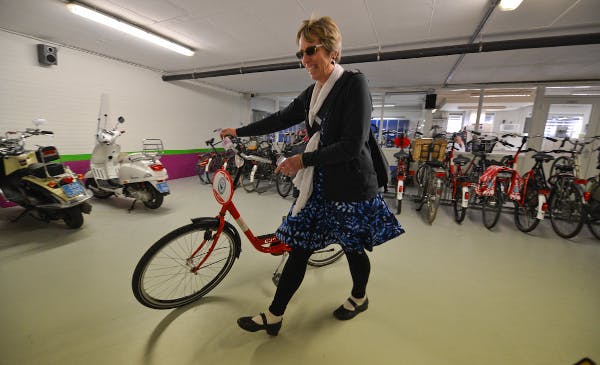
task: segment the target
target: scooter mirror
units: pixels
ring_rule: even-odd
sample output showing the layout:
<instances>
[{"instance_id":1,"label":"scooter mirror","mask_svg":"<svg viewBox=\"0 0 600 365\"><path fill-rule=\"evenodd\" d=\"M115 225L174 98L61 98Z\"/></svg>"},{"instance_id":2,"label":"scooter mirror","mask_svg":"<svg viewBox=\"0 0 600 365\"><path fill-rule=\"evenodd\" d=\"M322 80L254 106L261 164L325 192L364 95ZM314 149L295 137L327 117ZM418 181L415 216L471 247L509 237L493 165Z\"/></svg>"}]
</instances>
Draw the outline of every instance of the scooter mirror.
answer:
<instances>
[{"instance_id":1,"label":"scooter mirror","mask_svg":"<svg viewBox=\"0 0 600 365\"><path fill-rule=\"evenodd\" d=\"M124 123L125 121L124 117L122 116L121 115L118 119L119 124L120 123Z\"/></svg>"},{"instance_id":2,"label":"scooter mirror","mask_svg":"<svg viewBox=\"0 0 600 365\"><path fill-rule=\"evenodd\" d=\"M37 118L32 120L33 123L36 128L39 127L39 126L47 123L47 120L46 120L42 118Z\"/></svg>"}]
</instances>

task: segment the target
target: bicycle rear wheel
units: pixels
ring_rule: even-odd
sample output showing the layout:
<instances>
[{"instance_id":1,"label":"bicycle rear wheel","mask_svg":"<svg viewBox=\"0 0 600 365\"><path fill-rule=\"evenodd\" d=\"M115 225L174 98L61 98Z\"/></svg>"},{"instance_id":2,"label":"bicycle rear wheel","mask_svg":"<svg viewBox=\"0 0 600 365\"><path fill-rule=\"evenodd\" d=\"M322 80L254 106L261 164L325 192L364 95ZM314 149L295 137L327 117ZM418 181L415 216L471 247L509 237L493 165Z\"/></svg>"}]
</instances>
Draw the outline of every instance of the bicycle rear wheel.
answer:
<instances>
[{"instance_id":1,"label":"bicycle rear wheel","mask_svg":"<svg viewBox=\"0 0 600 365\"><path fill-rule=\"evenodd\" d=\"M538 191L534 188L532 183L528 183L527 188L526 195L522 205L515 203L514 220L518 229L523 232L530 232L536 228L540 221L537 217L538 203Z\"/></svg>"},{"instance_id":2,"label":"bicycle rear wheel","mask_svg":"<svg viewBox=\"0 0 600 365\"><path fill-rule=\"evenodd\" d=\"M555 189L550 200L550 218L553 229L560 237L567 238L571 238L577 235L581 230L583 226L585 213L581 193L575 184L571 183L563 184L557 181L557 186L560 186L560 189Z\"/></svg>"},{"instance_id":3,"label":"bicycle rear wheel","mask_svg":"<svg viewBox=\"0 0 600 365\"><path fill-rule=\"evenodd\" d=\"M207 174L206 176L205 166L202 166L198 165L197 168L197 174L201 182L205 184L210 184L210 182L208 179Z\"/></svg>"},{"instance_id":4,"label":"bicycle rear wheel","mask_svg":"<svg viewBox=\"0 0 600 365\"><path fill-rule=\"evenodd\" d=\"M594 236L596 239L600 239L600 219L596 218L591 218L591 216L588 220L587 224L590 231Z\"/></svg>"},{"instance_id":5,"label":"bicycle rear wheel","mask_svg":"<svg viewBox=\"0 0 600 365\"><path fill-rule=\"evenodd\" d=\"M192 269L208 255L208 249L212 244L213 234L217 227L212 223L197 223L180 227L167 234L150 247L137 264L133 274L132 283L132 288L135 298L146 307L157 309L168 309L182 306L193 302L203 297L222 281L233 265L236 255L236 235L226 228L221 234L213 250L197 272L193 274ZM191 256L205 239L206 243L199 252Z\"/></svg>"},{"instance_id":6,"label":"bicycle rear wheel","mask_svg":"<svg viewBox=\"0 0 600 365\"><path fill-rule=\"evenodd\" d=\"M503 205L503 201L502 192L497 184L494 194L491 196L486 196L482 197L482 217L483 223L486 228L491 229L496 225L499 219Z\"/></svg>"},{"instance_id":7,"label":"bicycle rear wheel","mask_svg":"<svg viewBox=\"0 0 600 365\"><path fill-rule=\"evenodd\" d=\"M462 223L464 221L466 214L467 208L462 206L462 188L459 186L457 186L453 199L453 208L455 221L458 223Z\"/></svg>"},{"instance_id":8,"label":"bicycle rear wheel","mask_svg":"<svg viewBox=\"0 0 600 365\"><path fill-rule=\"evenodd\" d=\"M320 267L325 266L331 264L337 260L344 255L344 252L339 244L332 244L320 250L315 251L310 257L308 261L308 264L315 267Z\"/></svg>"}]
</instances>

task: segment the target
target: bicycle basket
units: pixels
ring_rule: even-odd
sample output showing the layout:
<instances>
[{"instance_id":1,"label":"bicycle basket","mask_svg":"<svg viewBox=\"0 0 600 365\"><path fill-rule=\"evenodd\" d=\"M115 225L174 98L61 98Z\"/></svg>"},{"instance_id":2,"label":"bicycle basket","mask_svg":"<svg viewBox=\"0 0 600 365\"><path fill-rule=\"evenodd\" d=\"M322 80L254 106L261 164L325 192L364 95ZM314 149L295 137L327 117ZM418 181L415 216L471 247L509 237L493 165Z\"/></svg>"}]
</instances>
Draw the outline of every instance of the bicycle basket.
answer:
<instances>
[{"instance_id":1,"label":"bicycle basket","mask_svg":"<svg viewBox=\"0 0 600 365\"><path fill-rule=\"evenodd\" d=\"M497 141L494 139L477 139L475 142L474 140L473 149L474 152L478 152L491 153L494 148Z\"/></svg>"},{"instance_id":2,"label":"bicycle basket","mask_svg":"<svg viewBox=\"0 0 600 365\"><path fill-rule=\"evenodd\" d=\"M421 138L413 141L412 157L414 162L440 161L440 162L444 161L447 141L442 139L434 141L432 138Z\"/></svg>"}]
</instances>

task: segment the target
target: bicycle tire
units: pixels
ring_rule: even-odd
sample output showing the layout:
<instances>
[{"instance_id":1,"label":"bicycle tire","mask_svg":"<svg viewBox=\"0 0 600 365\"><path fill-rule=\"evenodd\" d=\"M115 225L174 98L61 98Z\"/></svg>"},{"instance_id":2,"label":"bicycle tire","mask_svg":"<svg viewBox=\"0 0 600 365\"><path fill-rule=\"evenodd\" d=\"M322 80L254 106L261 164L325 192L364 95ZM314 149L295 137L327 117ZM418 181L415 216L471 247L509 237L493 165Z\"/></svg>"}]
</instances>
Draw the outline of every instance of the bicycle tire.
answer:
<instances>
[{"instance_id":1,"label":"bicycle tire","mask_svg":"<svg viewBox=\"0 0 600 365\"><path fill-rule=\"evenodd\" d=\"M280 173L276 173L276 187L279 194L281 196L284 198L288 196L290 194L293 185L291 177L284 175Z\"/></svg>"},{"instance_id":2,"label":"bicycle tire","mask_svg":"<svg viewBox=\"0 0 600 365\"><path fill-rule=\"evenodd\" d=\"M206 222L185 225L168 233L151 246L141 258L135 268L132 280L132 288L135 298L144 306L155 309L169 309L183 306L198 300L209 292L220 283L230 270L235 260L236 254L236 242L237 236L227 228L223 230L216 245L209 258L195 274L189 270L201 261L206 253L208 245L195 255L191 261L187 259L198 246L192 242L199 240L203 240L207 233L216 230L217 224Z\"/></svg>"},{"instance_id":3,"label":"bicycle tire","mask_svg":"<svg viewBox=\"0 0 600 365\"><path fill-rule=\"evenodd\" d=\"M557 174L557 170L556 166L559 165L564 165L569 166L567 165L572 165L571 158L566 156L560 156L553 160L550 168L550 172L548 176L551 178Z\"/></svg>"},{"instance_id":4,"label":"bicycle tire","mask_svg":"<svg viewBox=\"0 0 600 365\"><path fill-rule=\"evenodd\" d=\"M595 238L600 240L600 219L593 218L589 217L587 223L588 228Z\"/></svg>"},{"instance_id":5,"label":"bicycle tire","mask_svg":"<svg viewBox=\"0 0 600 365\"><path fill-rule=\"evenodd\" d=\"M538 203L538 193L531 182L527 184L526 191L526 195L523 201L523 205L517 203L515 204L514 219L515 224L519 230L526 233L534 230L538 225L540 221L537 217Z\"/></svg>"},{"instance_id":6,"label":"bicycle tire","mask_svg":"<svg viewBox=\"0 0 600 365\"><path fill-rule=\"evenodd\" d=\"M453 208L455 221L460 224L464 221L466 214L467 208L462 206L462 190L460 186L459 185L456 189L454 196L453 203Z\"/></svg>"},{"instance_id":7,"label":"bicycle tire","mask_svg":"<svg viewBox=\"0 0 600 365\"><path fill-rule=\"evenodd\" d=\"M557 188L553 190L551 195L549 213L552 227L557 234L563 238L571 238L577 235L582 229L585 219L585 208L582 199L582 195L578 187L571 181L567 181L566 184L557 180Z\"/></svg>"},{"instance_id":8,"label":"bicycle tire","mask_svg":"<svg viewBox=\"0 0 600 365\"><path fill-rule=\"evenodd\" d=\"M242 186L245 191L250 193L255 191L258 184L258 179L255 178L251 183L250 178L250 171L247 171L242 174L241 178L241 182Z\"/></svg>"},{"instance_id":9,"label":"bicycle tire","mask_svg":"<svg viewBox=\"0 0 600 365\"><path fill-rule=\"evenodd\" d=\"M210 162L207 170L206 173L209 184L212 184L213 178L217 170L221 169L224 163L223 157L220 155L216 155Z\"/></svg>"},{"instance_id":10,"label":"bicycle tire","mask_svg":"<svg viewBox=\"0 0 600 365\"><path fill-rule=\"evenodd\" d=\"M233 157L229 157L226 161L227 165L226 166L226 170L230 175L232 178L236 176L238 169L238 168L235 163L235 156L231 156Z\"/></svg>"},{"instance_id":11,"label":"bicycle tire","mask_svg":"<svg viewBox=\"0 0 600 365\"><path fill-rule=\"evenodd\" d=\"M492 229L498 223L502 208L503 204L503 196L501 190L497 184L494 194L492 196L488 196L482 197L482 219L484 226L488 229Z\"/></svg>"},{"instance_id":12,"label":"bicycle tire","mask_svg":"<svg viewBox=\"0 0 600 365\"><path fill-rule=\"evenodd\" d=\"M430 167L429 165L425 164L421 164L417 169L414 176L415 176L415 180L417 184L417 186L423 186L424 182L424 178L425 178Z\"/></svg>"},{"instance_id":13,"label":"bicycle tire","mask_svg":"<svg viewBox=\"0 0 600 365\"><path fill-rule=\"evenodd\" d=\"M437 194L436 184L435 182L436 180L435 176L431 176L426 183L426 192L427 190L426 196L427 202L426 200L427 212L427 223L432 224L436 217L440 202L441 198L441 194Z\"/></svg>"},{"instance_id":14,"label":"bicycle tire","mask_svg":"<svg viewBox=\"0 0 600 365\"><path fill-rule=\"evenodd\" d=\"M203 166L197 166L197 174L201 182L205 184L210 184L210 183L207 176L206 175L205 167Z\"/></svg>"},{"instance_id":15,"label":"bicycle tire","mask_svg":"<svg viewBox=\"0 0 600 365\"><path fill-rule=\"evenodd\" d=\"M340 245L336 244L332 244L320 250L317 250L309 257L308 264L314 267L322 267L333 263L339 259L344 255L344 252Z\"/></svg>"}]
</instances>

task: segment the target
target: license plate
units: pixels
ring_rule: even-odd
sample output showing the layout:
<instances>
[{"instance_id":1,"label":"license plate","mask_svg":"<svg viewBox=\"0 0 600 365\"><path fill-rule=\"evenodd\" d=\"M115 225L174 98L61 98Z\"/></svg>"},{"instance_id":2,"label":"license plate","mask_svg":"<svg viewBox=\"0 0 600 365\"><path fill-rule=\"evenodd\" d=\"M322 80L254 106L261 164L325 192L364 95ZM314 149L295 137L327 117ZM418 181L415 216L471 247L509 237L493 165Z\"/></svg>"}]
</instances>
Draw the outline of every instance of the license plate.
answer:
<instances>
[{"instance_id":1,"label":"license plate","mask_svg":"<svg viewBox=\"0 0 600 365\"><path fill-rule=\"evenodd\" d=\"M157 184L157 188L160 193L168 193L169 191L169 187L167 182L161 182Z\"/></svg>"},{"instance_id":2,"label":"license plate","mask_svg":"<svg viewBox=\"0 0 600 365\"><path fill-rule=\"evenodd\" d=\"M62 186L62 189L68 198L71 198L78 195L84 194L84 190L82 185L78 182L74 182L67 185Z\"/></svg>"}]
</instances>

